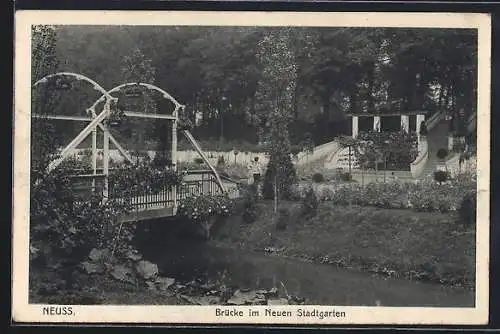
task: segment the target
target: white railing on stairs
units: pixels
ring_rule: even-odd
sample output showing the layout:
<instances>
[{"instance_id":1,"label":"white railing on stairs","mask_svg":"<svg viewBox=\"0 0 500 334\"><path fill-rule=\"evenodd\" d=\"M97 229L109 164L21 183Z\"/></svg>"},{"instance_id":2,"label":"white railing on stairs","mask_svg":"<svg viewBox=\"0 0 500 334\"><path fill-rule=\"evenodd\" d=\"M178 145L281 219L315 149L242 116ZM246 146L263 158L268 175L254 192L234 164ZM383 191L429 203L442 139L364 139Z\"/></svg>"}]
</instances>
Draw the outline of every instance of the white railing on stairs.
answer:
<instances>
[{"instance_id":1,"label":"white railing on stairs","mask_svg":"<svg viewBox=\"0 0 500 334\"><path fill-rule=\"evenodd\" d=\"M418 154L415 160L411 163L410 164L410 169L411 173L414 178L419 177L422 173L428 160L428 143L426 138L421 136L419 139L419 143Z\"/></svg>"},{"instance_id":2,"label":"white railing on stairs","mask_svg":"<svg viewBox=\"0 0 500 334\"><path fill-rule=\"evenodd\" d=\"M437 112L428 119L425 122L426 126L428 131L435 127L444 117L445 116L445 112L444 111L440 111L438 112Z\"/></svg>"},{"instance_id":3,"label":"white railing on stairs","mask_svg":"<svg viewBox=\"0 0 500 334\"><path fill-rule=\"evenodd\" d=\"M467 130L469 131L473 131L477 126L477 112L475 112L468 118L467 125Z\"/></svg>"},{"instance_id":4,"label":"white railing on stairs","mask_svg":"<svg viewBox=\"0 0 500 334\"><path fill-rule=\"evenodd\" d=\"M321 158L322 158L328 154L332 151L336 151L339 147L338 143L334 140L334 141L329 142L315 147L312 153L302 152L298 153L298 158L296 164L299 165L306 163L312 162Z\"/></svg>"},{"instance_id":5,"label":"white railing on stairs","mask_svg":"<svg viewBox=\"0 0 500 334\"><path fill-rule=\"evenodd\" d=\"M428 144L427 139L419 134L417 134L418 138L418 154L414 161L410 163L410 170L413 177L419 177L423 171L428 160ZM427 130L428 131L432 130L445 116L445 111L439 111L426 120L425 123Z\"/></svg>"}]
</instances>

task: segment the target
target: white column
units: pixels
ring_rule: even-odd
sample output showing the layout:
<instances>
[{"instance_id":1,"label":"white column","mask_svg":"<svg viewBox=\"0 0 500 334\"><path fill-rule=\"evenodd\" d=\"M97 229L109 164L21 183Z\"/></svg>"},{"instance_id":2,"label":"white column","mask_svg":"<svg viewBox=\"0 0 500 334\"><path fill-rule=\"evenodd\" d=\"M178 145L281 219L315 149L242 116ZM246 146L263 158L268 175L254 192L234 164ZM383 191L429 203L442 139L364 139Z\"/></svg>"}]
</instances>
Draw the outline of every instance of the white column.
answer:
<instances>
[{"instance_id":1,"label":"white column","mask_svg":"<svg viewBox=\"0 0 500 334\"><path fill-rule=\"evenodd\" d=\"M359 132L358 123L358 116L352 116L352 137L355 138L357 137Z\"/></svg>"},{"instance_id":2,"label":"white column","mask_svg":"<svg viewBox=\"0 0 500 334\"><path fill-rule=\"evenodd\" d=\"M373 123L373 130L379 132L380 130L380 124L381 120L380 116L374 116Z\"/></svg>"},{"instance_id":3,"label":"white column","mask_svg":"<svg viewBox=\"0 0 500 334\"><path fill-rule=\"evenodd\" d=\"M407 115L401 115L401 129L408 133L410 132L409 129L409 116Z\"/></svg>"}]
</instances>

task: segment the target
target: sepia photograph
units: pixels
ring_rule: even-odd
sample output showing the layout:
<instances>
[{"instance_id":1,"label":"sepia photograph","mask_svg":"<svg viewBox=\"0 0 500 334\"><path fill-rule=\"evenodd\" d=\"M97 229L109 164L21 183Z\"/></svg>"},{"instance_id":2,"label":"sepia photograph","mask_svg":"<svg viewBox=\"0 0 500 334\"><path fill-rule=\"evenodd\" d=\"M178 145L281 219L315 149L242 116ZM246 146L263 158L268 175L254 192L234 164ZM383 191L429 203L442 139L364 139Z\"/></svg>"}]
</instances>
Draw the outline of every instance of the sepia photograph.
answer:
<instances>
[{"instance_id":1,"label":"sepia photograph","mask_svg":"<svg viewBox=\"0 0 500 334\"><path fill-rule=\"evenodd\" d=\"M253 13L248 17L206 13L191 17L189 13L122 14L66 12L54 16L30 13L17 22L16 51L14 190L14 293L19 290L18 317L40 321L82 321L83 314L93 314L93 321L130 321L117 310L143 306L139 322L360 323L367 312L393 312L368 318L367 324L403 316L408 323L438 321L441 310L448 321L485 323L488 313L489 153L489 69L490 63L489 16L466 14L412 17L397 12L394 16L331 13L298 15L296 20L282 12L276 16Z\"/></svg>"}]
</instances>

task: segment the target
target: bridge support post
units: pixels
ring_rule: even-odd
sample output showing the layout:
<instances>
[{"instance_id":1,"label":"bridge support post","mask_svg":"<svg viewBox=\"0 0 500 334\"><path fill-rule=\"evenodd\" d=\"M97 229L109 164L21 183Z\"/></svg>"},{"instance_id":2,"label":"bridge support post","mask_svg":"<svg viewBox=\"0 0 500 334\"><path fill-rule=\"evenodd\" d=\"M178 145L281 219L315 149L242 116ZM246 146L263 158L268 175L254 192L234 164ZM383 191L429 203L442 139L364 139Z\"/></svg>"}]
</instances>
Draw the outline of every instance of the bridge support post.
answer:
<instances>
[{"instance_id":1,"label":"bridge support post","mask_svg":"<svg viewBox=\"0 0 500 334\"><path fill-rule=\"evenodd\" d=\"M105 203L108 199L109 195L109 140L110 134L108 129L107 128L104 130L103 155L103 169L104 179L103 196L103 200ZM109 113L109 107L110 109L109 101L109 99L106 103L105 107L108 113Z\"/></svg>"},{"instance_id":2,"label":"bridge support post","mask_svg":"<svg viewBox=\"0 0 500 334\"><path fill-rule=\"evenodd\" d=\"M172 121L172 142L171 153L172 169L177 172L177 124L178 112L176 111L175 110L174 115L176 119ZM172 188L173 206L174 210L173 214L175 215L176 214L177 206L177 186L173 185Z\"/></svg>"},{"instance_id":3,"label":"bridge support post","mask_svg":"<svg viewBox=\"0 0 500 334\"><path fill-rule=\"evenodd\" d=\"M97 127L95 127L92 131L92 165L94 177L97 173ZM94 193L96 184L95 177L92 180L92 193ZM92 118L95 118L96 116L95 110L92 110Z\"/></svg>"},{"instance_id":4,"label":"bridge support post","mask_svg":"<svg viewBox=\"0 0 500 334\"><path fill-rule=\"evenodd\" d=\"M358 126L358 116L354 116L353 114L352 119L352 137L355 138L358 136L358 131L359 133Z\"/></svg>"}]
</instances>

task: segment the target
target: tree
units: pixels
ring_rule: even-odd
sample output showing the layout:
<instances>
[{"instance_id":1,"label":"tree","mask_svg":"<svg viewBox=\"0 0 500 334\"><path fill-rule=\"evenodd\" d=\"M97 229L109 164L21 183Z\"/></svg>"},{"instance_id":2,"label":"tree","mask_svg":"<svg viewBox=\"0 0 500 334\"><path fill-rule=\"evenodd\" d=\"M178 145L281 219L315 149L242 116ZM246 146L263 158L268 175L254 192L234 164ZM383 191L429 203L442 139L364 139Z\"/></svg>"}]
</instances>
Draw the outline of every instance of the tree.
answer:
<instances>
[{"instance_id":1,"label":"tree","mask_svg":"<svg viewBox=\"0 0 500 334\"><path fill-rule=\"evenodd\" d=\"M139 48L135 48L130 55L124 57L122 61L122 72L123 78L126 83L146 83L153 84L155 81L156 69L151 65L151 60L147 58ZM140 152L144 148L145 140L148 129L148 122L142 118L129 120L127 129L133 142L136 153ZM138 100L127 101L126 106L134 111L148 113L156 113L156 104L151 93L151 92L143 90L139 87L136 88L140 96ZM128 98L126 93L124 98ZM166 146L164 143L162 149Z\"/></svg>"},{"instance_id":2,"label":"tree","mask_svg":"<svg viewBox=\"0 0 500 334\"><path fill-rule=\"evenodd\" d=\"M45 171L49 163L55 158L56 150L60 145L53 123L48 120L37 118L32 118L31 129L31 170L34 172L32 182L36 182L41 173ZM32 81L33 83L47 75L56 72L58 61L56 55L56 32L55 27L46 25L32 26ZM39 88L33 90L32 104L32 112L42 115L48 115L54 107L57 100L58 95L52 82L44 84L41 84Z\"/></svg>"},{"instance_id":3,"label":"tree","mask_svg":"<svg viewBox=\"0 0 500 334\"><path fill-rule=\"evenodd\" d=\"M267 148L270 158L264 178L263 195L268 198L274 198L275 204L274 211L276 214L278 207L278 199L291 196L291 188L297 181L296 172L291 159L291 147L288 130L289 123L292 118L293 104L293 96L295 89L297 75L295 61L290 44L290 28L278 28L270 31L268 35L264 36L259 45L258 56L262 71L262 78L258 85L256 97L257 102L256 109L260 126L260 135L267 140ZM269 135L265 136L266 131Z\"/></svg>"},{"instance_id":4,"label":"tree","mask_svg":"<svg viewBox=\"0 0 500 334\"><path fill-rule=\"evenodd\" d=\"M291 27L288 48L294 61L296 80L292 91L290 132L295 122L308 127L316 144L321 144L346 131L345 113L362 113L370 109L378 111L389 110L396 112L412 109L435 111L446 109L452 112L464 107L467 116L474 112L477 87L477 32L472 30L377 28L313 28ZM57 56L64 60L64 69L84 74L94 79L105 87L112 87L124 79L120 75L121 62L115 59L127 56L135 47L143 50L145 59L151 59L151 66L156 69L155 80L158 86L168 91L186 106L186 112L193 122L197 116L201 121L192 132L202 140L211 140L220 133L221 121L221 96L225 96L232 105L224 104L224 139L229 140L241 140L257 142L257 128L265 125L269 117L261 115L257 90L269 75L256 53L262 40L279 29L265 27L81 27L66 26L58 28ZM81 106L79 94L70 95L61 109L73 110ZM292 144L297 144L301 138L291 133Z\"/></svg>"}]
</instances>

